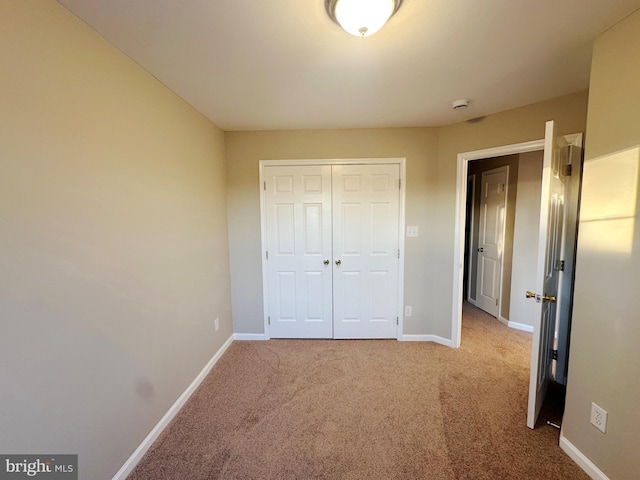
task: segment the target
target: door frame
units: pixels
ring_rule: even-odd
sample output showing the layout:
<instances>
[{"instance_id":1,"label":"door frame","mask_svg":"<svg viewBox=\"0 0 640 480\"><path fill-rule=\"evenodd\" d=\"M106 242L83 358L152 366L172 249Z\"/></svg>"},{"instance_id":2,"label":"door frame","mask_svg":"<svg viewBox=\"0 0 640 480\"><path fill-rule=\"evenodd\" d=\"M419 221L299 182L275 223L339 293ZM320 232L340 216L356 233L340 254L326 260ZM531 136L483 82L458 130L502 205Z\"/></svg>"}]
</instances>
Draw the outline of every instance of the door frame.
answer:
<instances>
[{"instance_id":1,"label":"door frame","mask_svg":"<svg viewBox=\"0 0 640 480\"><path fill-rule=\"evenodd\" d=\"M260 217L261 229L261 249L263 296L263 306L265 341L270 339L269 311L268 266L266 255L267 236L264 168L271 166L299 166L314 165L318 166L378 164L399 164L400 172L398 242L400 252L398 268L398 288L397 297L398 301L396 314L398 319L397 332L397 340L401 340L403 333L404 292L405 226L406 161L405 156L395 158L355 158L333 159L298 159L276 160L259 160Z\"/></svg>"},{"instance_id":2,"label":"door frame","mask_svg":"<svg viewBox=\"0 0 640 480\"><path fill-rule=\"evenodd\" d=\"M458 349L461 343L463 275L464 264L466 205L468 165L470 161L500 156L524 153L543 150L545 141L543 139L466 152L457 154L456 203L455 211L453 275L452 336L451 346ZM582 147L582 133L563 135L568 144L572 144Z\"/></svg>"},{"instance_id":3,"label":"door frame","mask_svg":"<svg viewBox=\"0 0 640 480\"><path fill-rule=\"evenodd\" d=\"M454 232L453 288L452 323L452 344L453 348L459 348L461 343L462 311L462 289L464 263L466 208L467 191L466 187L468 172L468 163L473 160L478 160L500 156L524 153L544 149L544 139L532 141L467 152L459 153L457 157L456 200Z\"/></svg>"}]
</instances>

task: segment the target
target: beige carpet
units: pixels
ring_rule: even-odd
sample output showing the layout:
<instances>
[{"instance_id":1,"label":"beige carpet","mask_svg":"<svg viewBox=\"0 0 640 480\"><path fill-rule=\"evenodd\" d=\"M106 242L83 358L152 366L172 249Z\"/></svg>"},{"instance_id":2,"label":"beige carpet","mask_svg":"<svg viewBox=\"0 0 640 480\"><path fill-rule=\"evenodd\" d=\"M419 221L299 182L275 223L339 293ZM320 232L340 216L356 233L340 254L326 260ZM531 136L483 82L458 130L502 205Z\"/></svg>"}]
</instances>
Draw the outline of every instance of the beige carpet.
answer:
<instances>
[{"instance_id":1,"label":"beige carpet","mask_svg":"<svg viewBox=\"0 0 640 480\"><path fill-rule=\"evenodd\" d=\"M478 309L465 304L462 347L457 350L431 343L412 343L392 341L273 340L266 342L234 342L185 406L128 478L132 479L494 479L589 479L558 447L558 430L543 424L533 431L525 426L531 334L509 329Z\"/></svg>"}]
</instances>

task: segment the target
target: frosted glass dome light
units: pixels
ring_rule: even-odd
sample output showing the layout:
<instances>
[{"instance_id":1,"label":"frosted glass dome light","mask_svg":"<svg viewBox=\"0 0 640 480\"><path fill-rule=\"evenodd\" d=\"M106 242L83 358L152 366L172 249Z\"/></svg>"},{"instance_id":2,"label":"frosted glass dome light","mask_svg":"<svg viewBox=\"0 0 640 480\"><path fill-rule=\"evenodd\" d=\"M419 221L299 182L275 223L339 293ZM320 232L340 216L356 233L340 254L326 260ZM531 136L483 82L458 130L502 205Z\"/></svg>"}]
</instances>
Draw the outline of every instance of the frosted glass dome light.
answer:
<instances>
[{"instance_id":1,"label":"frosted glass dome light","mask_svg":"<svg viewBox=\"0 0 640 480\"><path fill-rule=\"evenodd\" d=\"M355 36L362 37L369 36L381 29L389 19L399 8L403 0L325 0L325 7L329 16L347 32Z\"/></svg>"}]
</instances>

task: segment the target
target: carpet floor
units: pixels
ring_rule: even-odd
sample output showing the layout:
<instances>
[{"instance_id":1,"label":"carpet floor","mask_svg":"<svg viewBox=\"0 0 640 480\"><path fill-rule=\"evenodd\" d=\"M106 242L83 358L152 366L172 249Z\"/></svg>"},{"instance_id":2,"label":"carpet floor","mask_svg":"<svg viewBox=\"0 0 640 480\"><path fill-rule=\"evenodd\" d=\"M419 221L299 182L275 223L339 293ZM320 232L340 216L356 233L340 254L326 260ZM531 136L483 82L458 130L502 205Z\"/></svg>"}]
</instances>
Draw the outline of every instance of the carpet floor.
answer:
<instances>
[{"instance_id":1,"label":"carpet floor","mask_svg":"<svg viewBox=\"0 0 640 480\"><path fill-rule=\"evenodd\" d=\"M461 349L453 349L432 343L412 343L389 340L272 340L265 342L234 342L128 478L132 480L149 479L471 479L589 479L558 446L559 431L542 420L534 431L526 427L526 416L531 334L510 329L479 309L465 303Z\"/></svg>"}]
</instances>

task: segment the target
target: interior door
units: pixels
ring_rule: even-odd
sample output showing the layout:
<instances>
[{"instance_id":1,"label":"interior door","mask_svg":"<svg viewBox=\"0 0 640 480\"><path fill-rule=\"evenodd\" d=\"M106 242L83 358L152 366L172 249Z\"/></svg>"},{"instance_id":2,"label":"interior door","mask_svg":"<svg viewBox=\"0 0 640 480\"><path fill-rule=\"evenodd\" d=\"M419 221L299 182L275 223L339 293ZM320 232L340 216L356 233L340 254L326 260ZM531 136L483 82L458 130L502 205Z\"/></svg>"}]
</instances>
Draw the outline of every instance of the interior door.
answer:
<instances>
[{"instance_id":1,"label":"interior door","mask_svg":"<svg viewBox=\"0 0 640 480\"><path fill-rule=\"evenodd\" d=\"M332 180L333 189L334 321L334 338L397 338L397 319L399 248L399 210L400 174L399 165L382 164L378 165L339 165L333 167Z\"/></svg>"},{"instance_id":2,"label":"interior door","mask_svg":"<svg viewBox=\"0 0 640 480\"><path fill-rule=\"evenodd\" d=\"M504 240L506 205L506 192L508 177L508 166L482 172L481 181L481 191L477 256L477 281L476 300L477 306L495 317L499 317L499 301L502 270L502 261L504 245Z\"/></svg>"},{"instance_id":3,"label":"interior door","mask_svg":"<svg viewBox=\"0 0 640 480\"><path fill-rule=\"evenodd\" d=\"M274 338L329 338L333 337L332 312L332 297L331 192L331 166L281 166L265 167L264 176L268 278L270 335Z\"/></svg>"},{"instance_id":4,"label":"interior door","mask_svg":"<svg viewBox=\"0 0 640 480\"><path fill-rule=\"evenodd\" d=\"M540 224L537 260L537 279L534 292L526 292L527 297L532 299L532 305L536 310L536 322L533 333L527 425L530 429L534 427L539 413L552 375L553 345L558 301L558 288L561 271L559 263L564 231L563 227L565 206L564 191L564 179L561 154L566 151L566 141L561 137L555 137L554 121L546 123L543 163Z\"/></svg>"}]
</instances>

